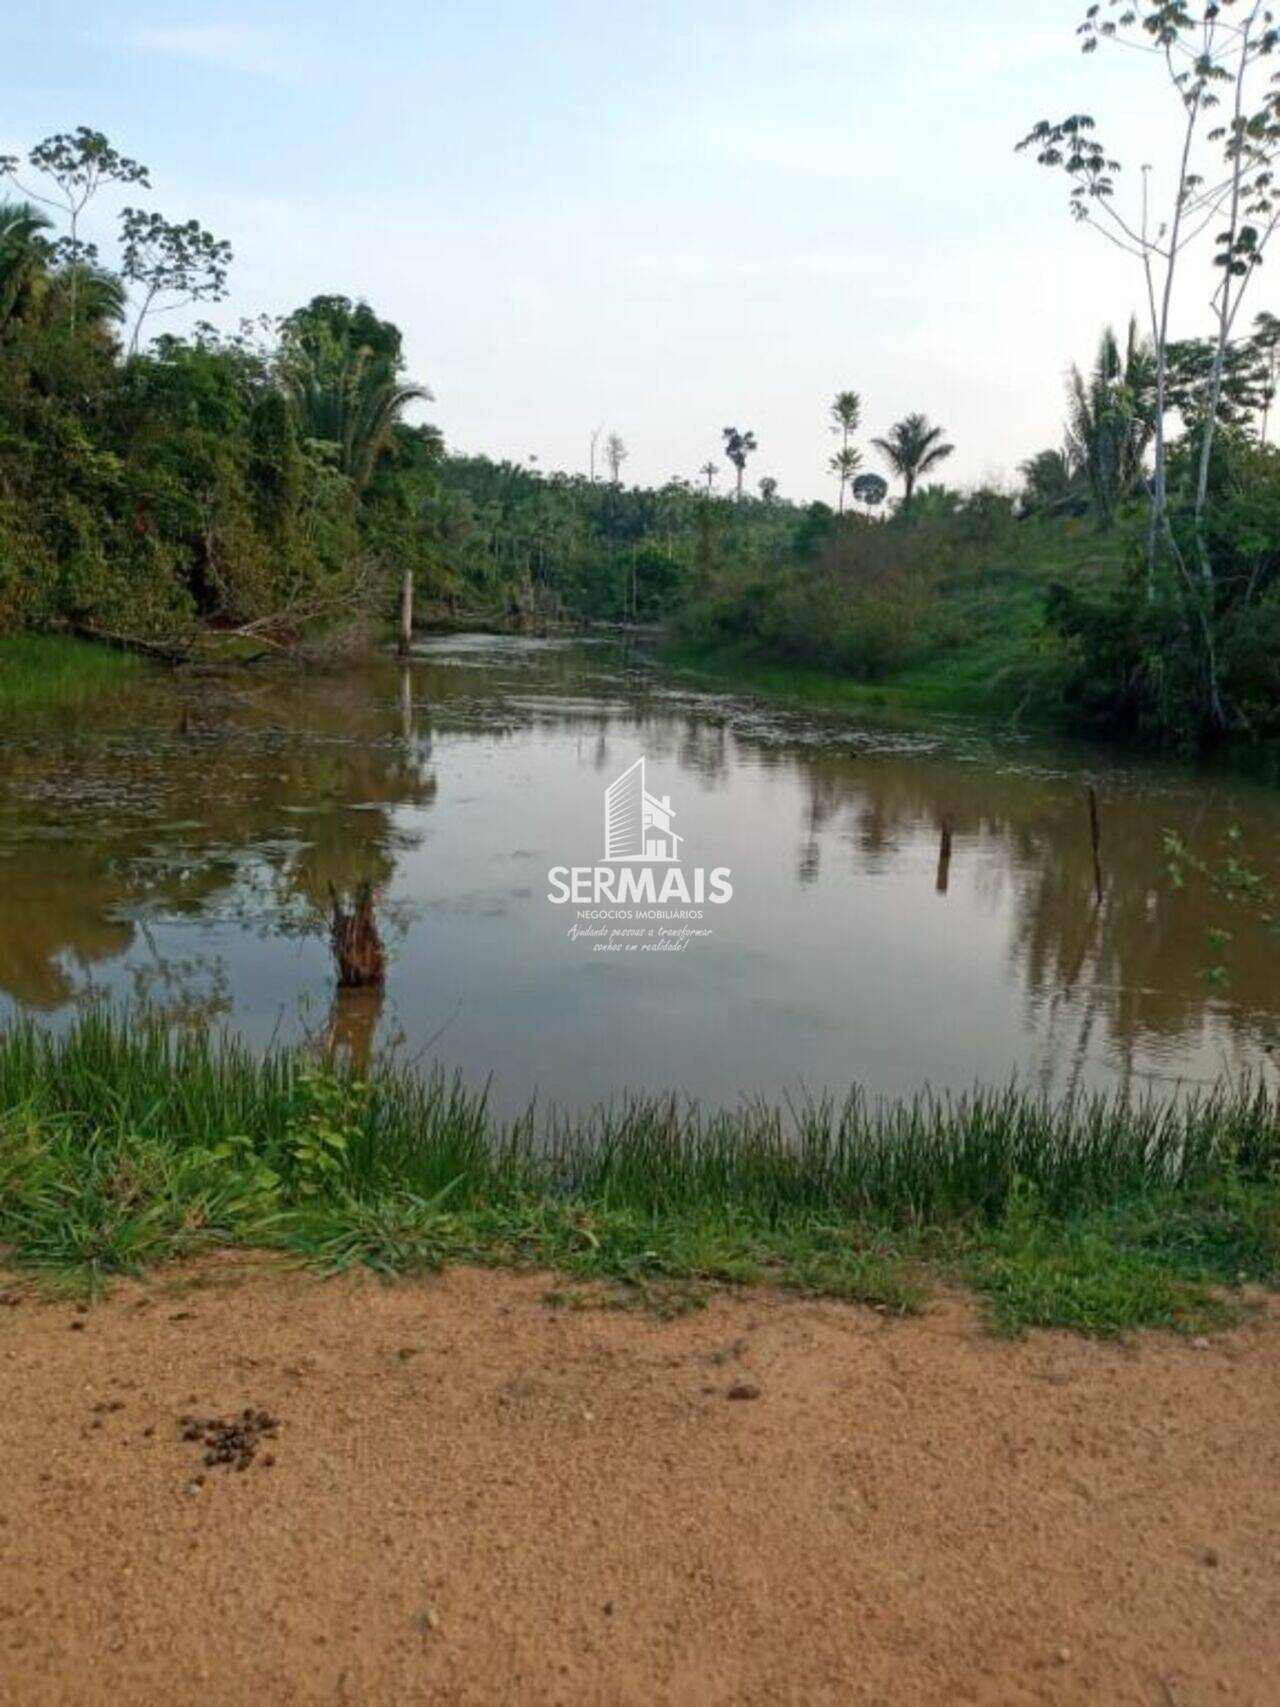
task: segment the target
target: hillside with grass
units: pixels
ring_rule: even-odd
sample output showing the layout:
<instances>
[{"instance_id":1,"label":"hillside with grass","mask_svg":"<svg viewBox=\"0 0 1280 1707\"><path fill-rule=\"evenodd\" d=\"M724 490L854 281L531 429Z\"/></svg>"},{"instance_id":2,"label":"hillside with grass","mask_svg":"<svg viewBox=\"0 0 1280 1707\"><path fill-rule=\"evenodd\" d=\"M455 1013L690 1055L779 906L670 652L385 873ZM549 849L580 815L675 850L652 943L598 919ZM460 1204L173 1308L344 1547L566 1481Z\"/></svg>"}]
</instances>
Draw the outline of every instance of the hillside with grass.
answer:
<instances>
[{"instance_id":1,"label":"hillside with grass","mask_svg":"<svg viewBox=\"0 0 1280 1707\"><path fill-rule=\"evenodd\" d=\"M911 526L827 515L791 560L767 572L746 573L727 565L673 618L667 649L668 660L763 690L797 695L815 701L960 712L1060 722L1066 715L1072 662L1070 639L1053 625L1052 613L1063 592L1124 586L1128 536L1122 532L1102 534L1088 517L1019 518L1010 499L983 493L978 501L952 498L943 510Z\"/></svg>"}]
</instances>

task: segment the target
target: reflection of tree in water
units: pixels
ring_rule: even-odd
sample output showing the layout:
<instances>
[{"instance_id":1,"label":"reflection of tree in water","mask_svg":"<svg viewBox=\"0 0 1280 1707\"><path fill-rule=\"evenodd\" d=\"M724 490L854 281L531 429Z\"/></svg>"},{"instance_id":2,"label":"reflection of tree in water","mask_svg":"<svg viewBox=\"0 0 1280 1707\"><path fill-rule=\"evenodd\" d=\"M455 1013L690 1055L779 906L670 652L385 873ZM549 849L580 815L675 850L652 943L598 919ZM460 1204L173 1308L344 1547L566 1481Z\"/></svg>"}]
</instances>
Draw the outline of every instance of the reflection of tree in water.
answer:
<instances>
[{"instance_id":1,"label":"reflection of tree in water","mask_svg":"<svg viewBox=\"0 0 1280 1707\"><path fill-rule=\"evenodd\" d=\"M384 1003L384 990L382 986L358 988L335 987L329 1018L321 1044L321 1053L328 1066L346 1069L360 1078L368 1077L372 1063L374 1042Z\"/></svg>"},{"instance_id":2,"label":"reflection of tree in water","mask_svg":"<svg viewBox=\"0 0 1280 1707\"><path fill-rule=\"evenodd\" d=\"M206 1025L231 1013L232 1001L226 964L222 957L161 955L147 923L141 921L139 929L148 949L148 958L130 967L131 1004L168 1023L187 1026ZM90 986L85 995L92 1000L96 994Z\"/></svg>"},{"instance_id":3,"label":"reflection of tree in water","mask_svg":"<svg viewBox=\"0 0 1280 1707\"><path fill-rule=\"evenodd\" d=\"M502 743L542 731L577 740L577 762L609 778L623 753L645 752L656 771L696 776L704 789L730 789L744 760L780 802L803 790L792 868L802 886L911 870L921 890L907 905L969 907L1000 932L1047 1051L1081 1057L1098 1037L1130 1059L1144 1039L1191 1047L1214 1022L1247 1039L1253 1011L1276 1011L1275 946L1233 917L1229 1001L1216 1004L1202 979L1208 926L1223 923L1223 908L1200 883L1177 892L1166 882L1160 832L1174 828L1194 849L1237 817L1256 856L1276 846L1276 806L1234 789L1228 798L1194 785L1142 795L1117 775L1102 785L1105 905L1095 907L1084 778L1019 770L990 750L933 751L922 736L872 736L851 726L684 693L547 648L531 664L511 652L491 664L380 666L325 678L275 676L182 688L154 679L104 713L99 725L43 732L41 741L0 747L5 786L0 807L0 986L32 1006L54 1007L72 998L92 967L137 948L139 924L153 918L236 921L270 934L324 931L329 884L348 893L364 878L385 889L412 837L396 808L428 809L435 797L431 733ZM198 955L180 964L138 956L139 989L172 1011L214 1009L220 987L194 976ZM339 1004L324 1031L331 1047L359 1065L379 1020L367 1005ZM950 818L955 837L945 896L938 890L941 825ZM743 812L771 810L743 789ZM885 886L886 906L903 905L899 884Z\"/></svg>"},{"instance_id":4,"label":"reflection of tree in water","mask_svg":"<svg viewBox=\"0 0 1280 1707\"><path fill-rule=\"evenodd\" d=\"M1013 919L1008 956L1048 1034L1046 1048L1082 1060L1099 1026L1129 1064L1143 1039L1190 1046L1200 1040L1211 1012L1247 1046L1257 1044L1261 1016L1274 1016L1280 996L1275 939L1242 914L1224 919L1224 906L1202 882L1177 889L1167 881L1161 835L1174 828L1194 849L1227 821L1228 805L1210 786L1151 794L1120 785L1102 794L1102 842L1105 894L1103 907L1096 906L1085 781L914 756L859 759L792 752L805 789L797 876L803 883L815 880L826 838L847 848L850 874L884 873L909 856L938 888L943 820L951 819L955 839L947 886L953 893L964 886L992 916L1006 904ZM1203 978L1210 927L1238 926L1231 949L1229 1002L1214 1002ZM1250 833L1247 798L1231 798L1229 818L1245 821L1244 845L1258 849L1276 846L1275 809L1259 799Z\"/></svg>"},{"instance_id":5,"label":"reflection of tree in water","mask_svg":"<svg viewBox=\"0 0 1280 1707\"><path fill-rule=\"evenodd\" d=\"M54 1007L70 999L86 980L76 972L130 951L147 917L259 919L266 931L317 929L323 922L329 885L348 890L364 878L385 885L394 872L397 855L414 840L393 823L396 807L429 808L437 785L428 767L430 742L388 675L357 672L325 679L271 677L249 686L213 684L184 720L172 685L155 679L121 705L107 727L86 729L53 743L15 747L5 752L6 806L0 813L5 902L0 928L0 986L29 1006ZM191 992L191 965L165 964L157 951L139 966L140 987L169 1004L192 1000L198 1008L215 998Z\"/></svg>"},{"instance_id":6,"label":"reflection of tree in water","mask_svg":"<svg viewBox=\"0 0 1280 1707\"><path fill-rule=\"evenodd\" d=\"M51 862L63 868L55 879L47 870L30 870L19 857L11 857L0 868L4 877L0 922L0 986L31 1007L53 1009L71 1000L87 968L126 952L133 942L133 927L110 917L108 911L119 893L114 881L86 870L82 876L66 869L64 861Z\"/></svg>"},{"instance_id":7,"label":"reflection of tree in water","mask_svg":"<svg viewBox=\"0 0 1280 1707\"><path fill-rule=\"evenodd\" d=\"M1245 1041L1253 1042L1252 1011L1273 1014L1277 1005L1274 946L1261 930L1242 930L1234 946L1229 1004L1214 1004L1202 978L1208 928L1222 922L1222 907L1201 884L1176 892L1165 879L1161 832L1172 827L1194 847L1228 808L1209 786L1196 785L1145 793L1119 771L1103 792L1104 907L1095 906L1085 778L1019 767L987 739L966 736L960 741L910 732L862 734L847 724L704 697L686 704L680 695L632 684L631 698L619 698L603 677L600 704L586 709L581 697L559 708L550 698L527 716L538 726L575 729L593 742L593 766L604 774L616 762L611 733L640 737L652 765L672 764L708 783L725 783L744 752L758 770L800 779L805 795L794 869L802 886L817 883L832 845L849 875L888 874L909 856L938 906L973 901L993 918L1008 910L1010 962L1051 1042L1079 1054L1098 1025L1128 1056L1145 1037L1188 1046L1201 1037L1211 1006ZM1260 799L1250 846L1274 848L1275 808ZM499 697L514 682L528 691L528 679L518 675L489 684ZM942 832L947 820L952 826L952 858L942 861ZM561 679L581 696L584 678L572 668ZM1232 797L1230 815L1248 817L1248 799Z\"/></svg>"}]
</instances>

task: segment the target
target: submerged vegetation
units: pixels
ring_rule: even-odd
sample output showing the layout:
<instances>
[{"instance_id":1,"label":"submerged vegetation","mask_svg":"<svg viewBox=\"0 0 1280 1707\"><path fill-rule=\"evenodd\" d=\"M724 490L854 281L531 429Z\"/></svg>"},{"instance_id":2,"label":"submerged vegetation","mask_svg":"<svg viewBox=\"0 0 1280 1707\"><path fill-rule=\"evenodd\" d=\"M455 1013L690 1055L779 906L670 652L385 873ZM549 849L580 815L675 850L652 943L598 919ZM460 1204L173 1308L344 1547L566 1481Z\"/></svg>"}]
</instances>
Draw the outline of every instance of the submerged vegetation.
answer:
<instances>
[{"instance_id":1,"label":"submerged vegetation","mask_svg":"<svg viewBox=\"0 0 1280 1707\"><path fill-rule=\"evenodd\" d=\"M912 1311L938 1283L970 1285L986 1298L995 1324L1009 1331L1040 1323L1102 1333L1145 1324L1188 1329L1227 1319L1236 1307L1222 1287L1280 1284L1280 1105L1271 1091L1243 1086L1181 1101L1082 1097L1055 1105L1012 1089L948 1100L817 1102L707 1114L672 1097L627 1101L580 1120L493 1122L481 1097L442 1077L386 1069L366 1083L298 1053L255 1057L236 1043L90 1013L59 1038L24 1025L0 1034L0 1241L12 1263L83 1284L218 1246L237 1245L288 1251L325 1266L366 1263L387 1272L462 1261L556 1269L614 1301L682 1309L710 1286L758 1282Z\"/></svg>"}]
</instances>

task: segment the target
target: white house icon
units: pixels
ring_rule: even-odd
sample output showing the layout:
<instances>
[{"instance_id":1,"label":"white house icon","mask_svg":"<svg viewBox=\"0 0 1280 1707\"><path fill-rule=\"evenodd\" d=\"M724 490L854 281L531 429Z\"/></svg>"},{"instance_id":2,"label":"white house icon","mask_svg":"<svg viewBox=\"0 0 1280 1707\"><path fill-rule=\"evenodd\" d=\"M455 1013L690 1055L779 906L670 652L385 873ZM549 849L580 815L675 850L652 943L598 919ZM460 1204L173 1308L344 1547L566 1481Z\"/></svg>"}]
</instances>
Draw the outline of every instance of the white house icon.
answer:
<instances>
[{"instance_id":1,"label":"white house icon","mask_svg":"<svg viewBox=\"0 0 1280 1707\"><path fill-rule=\"evenodd\" d=\"M669 796L653 797L645 788L645 760L642 756L605 791L605 862L641 861L672 864L679 860L679 845L683 838L672 830L673 811Z\"/></svg>"}]
</instances>

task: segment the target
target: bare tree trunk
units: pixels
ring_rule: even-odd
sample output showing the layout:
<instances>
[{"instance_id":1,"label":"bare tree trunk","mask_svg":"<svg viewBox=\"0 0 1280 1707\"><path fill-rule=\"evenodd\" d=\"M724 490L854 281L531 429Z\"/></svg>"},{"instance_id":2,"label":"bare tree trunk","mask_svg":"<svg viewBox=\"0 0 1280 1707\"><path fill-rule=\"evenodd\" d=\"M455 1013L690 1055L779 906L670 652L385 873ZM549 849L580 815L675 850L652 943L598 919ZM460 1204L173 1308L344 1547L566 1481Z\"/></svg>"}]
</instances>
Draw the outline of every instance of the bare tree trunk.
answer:
<instances>
[{"instance_id":1,"label":"bare tree trunk","mask_svg":"<svg viewBox=\"0 0 1280 1707\"><path fill-rule=\"evenodd\" d=\"M1184 193L1193 143L1202 110L1202 92L1188 105L1178 183L1178 194L1169 234L1164 284L1158 318L1150 272L1150 249L1144 256L1156 343L1156 428L1154 489L1148 536L1148 593L1154 597L1156 557L1160 535L1164 531L1172 544L1172 531L1168 519L1167 446L1164 421L1167 401L1167 354L1175 272L1181 237L1186 198ZM1146 178L1144 172L1144 206L1143 239L1147 236L1146 201Z\"/></svg>"},{"instance_id":2,"label":"bare tree trunk","mask_svg":"<svg viewBox=\"0 0 1280 1707\"><path fill-rule=\"evenodd\" d=\"M405 568L402 585L400 631L398 646L399 656L409 656L412 650L414 599L414 582L412 568Z\"/></svg>"},{"instance_id":3,"label":"bare tree trunk","mask_svg":"<svg viewBox=\"0 0 1280 1707\"><path fill-rule=\"evenodd\" d=\"M1234 301L1232 294L1232 265L1239 226L1241 192L1245 158L1242 124L1244 82L1249 63L1249 30L1253 20L1252 14L1244 24L1236 79L1232 130L1235 144L1225 266L1216 305L1218 329L1199 464L1194 516L1194 531L1200 570L1207 597L1212 599L1214 579L1205 530L1205 516L1218 408L1220 404L1227 349L1236 312L1248 278L1247 271Z\"/></svg>"}]
</instances>

